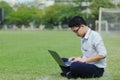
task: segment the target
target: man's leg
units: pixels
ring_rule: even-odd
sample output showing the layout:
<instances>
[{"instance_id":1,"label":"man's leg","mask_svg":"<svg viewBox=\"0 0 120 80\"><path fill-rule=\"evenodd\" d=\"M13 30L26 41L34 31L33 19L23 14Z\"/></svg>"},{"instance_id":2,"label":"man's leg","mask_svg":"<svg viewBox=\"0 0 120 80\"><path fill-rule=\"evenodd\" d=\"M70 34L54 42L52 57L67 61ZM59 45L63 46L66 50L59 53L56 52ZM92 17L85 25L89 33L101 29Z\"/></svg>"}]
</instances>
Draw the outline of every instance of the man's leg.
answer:
<instances>
[{"instance_id":1,"label":"man's leg","mask_svg":"<svg viewBox=\"0 0 120 80\"><path fill-rule=\"evenodd\" d=\"M88 78L101 77L103 75L104 69L103 68L99 68L92 64L90 64L79 62L75 62L71 64L70 69L71 74L74 75L78 76L82 78Z\"/></svg>"},{"instance_id":2,"label":"man's leg","mask_svg":"<svg viewBox=\"0 0 120 80\"><path fill-rule=\"evenodd\" d=\"M63 76L67 76L65 75L70 71L70 67L68 66L69 67L60 66L60 67L62 71L61 75ZM66 58L62 58L63 62L68 62L68 59Z\"/></svg>"}]
</instances>

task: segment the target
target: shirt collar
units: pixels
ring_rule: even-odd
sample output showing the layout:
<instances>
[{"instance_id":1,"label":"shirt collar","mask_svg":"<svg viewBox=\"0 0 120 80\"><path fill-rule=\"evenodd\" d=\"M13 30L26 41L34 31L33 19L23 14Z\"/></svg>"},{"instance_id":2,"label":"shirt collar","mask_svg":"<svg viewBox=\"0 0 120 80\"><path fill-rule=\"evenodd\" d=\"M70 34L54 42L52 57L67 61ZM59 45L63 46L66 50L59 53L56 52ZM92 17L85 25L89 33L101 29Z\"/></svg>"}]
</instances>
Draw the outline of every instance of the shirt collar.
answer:
<instances>
[{"instance_id":1,"label":"shirt collar","mask_svg":"<svg viewBox=\"0 0 120 80\"><path fill-rule=\"evenodd\" d=\"M87 32L83 38L86 39L88 39L91 32L91 31L90 27Z\"/></svg>"}]
</instances>

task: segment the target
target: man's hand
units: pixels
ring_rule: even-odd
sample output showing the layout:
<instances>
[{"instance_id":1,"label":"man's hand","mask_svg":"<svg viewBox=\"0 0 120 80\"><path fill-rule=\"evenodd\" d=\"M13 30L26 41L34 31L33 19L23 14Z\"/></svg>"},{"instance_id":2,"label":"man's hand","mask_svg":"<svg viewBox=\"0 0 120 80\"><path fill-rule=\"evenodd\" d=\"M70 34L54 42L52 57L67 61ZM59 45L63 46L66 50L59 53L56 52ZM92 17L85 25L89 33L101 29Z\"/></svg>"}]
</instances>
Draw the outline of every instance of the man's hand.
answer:
<instances>
[{"instance_id":1,"label":"man's hand","mask_svg":"<svg viewBox=\"0 0 120 80\"><path fill-rule=\"evenodd\" d=\"M69 61L75 62L80 61L81 62L85 62L85 59L84 59L80 57L73 57L69 58Z\"/></svg>"},{"instance_id":2,"label":"man's hand","mask_svg":"<svg viewBox=\"0 0 120 80\"><path fill-rule=\"evenodd\" d=\"M69 58L69 61L74 62L78 62L76 61L83 62L95 62L105 58L107 56L103 56L101 55L97 54L93 56L88 58L77 57L73 57Z\"/></svg>"},{"instance_id":3,"label":"man's hand","mask_svg":"<svg viewBox=\"0 0 120 80\"><path fill-rule=\"evenodd\" d=\"M70 60L68 61L72 61L77 57L72 57L68 59Z\"/></svg>"},{"instance_id":4,"label":"man's hand","mask_svg":"<svg viewBox=\"0 0 120 80\"><path fill-rule=\"evenodd\" d=\"M85 62L85 59L84 58L76 57L73 61L73 62L77 62L77 61L81 62Z\"/></svg>"}]
</instances>

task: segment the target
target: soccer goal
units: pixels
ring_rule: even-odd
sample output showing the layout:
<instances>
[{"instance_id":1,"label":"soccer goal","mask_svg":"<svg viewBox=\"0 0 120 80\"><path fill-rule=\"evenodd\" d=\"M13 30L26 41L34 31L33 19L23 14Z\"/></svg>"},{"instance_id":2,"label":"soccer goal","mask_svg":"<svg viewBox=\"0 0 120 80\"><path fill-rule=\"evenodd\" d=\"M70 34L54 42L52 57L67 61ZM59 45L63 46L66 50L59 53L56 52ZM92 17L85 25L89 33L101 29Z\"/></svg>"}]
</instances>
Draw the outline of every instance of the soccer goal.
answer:
<instances>
[{"instance_id":1,"label":"soccer goal","mask_svg":"<svg viewBox=\"0 0 120 80\"><path fill-rule=\"evenodd\" d=\"M103 31L107 32L112 31L119 31L120 33L120 9L118 9L114 8L116 9L111 8L113 9L107 8L100 8L99 11L99 21L98 19L95 23L97 28L99 32Z\"/></svg>"}]
</instances>

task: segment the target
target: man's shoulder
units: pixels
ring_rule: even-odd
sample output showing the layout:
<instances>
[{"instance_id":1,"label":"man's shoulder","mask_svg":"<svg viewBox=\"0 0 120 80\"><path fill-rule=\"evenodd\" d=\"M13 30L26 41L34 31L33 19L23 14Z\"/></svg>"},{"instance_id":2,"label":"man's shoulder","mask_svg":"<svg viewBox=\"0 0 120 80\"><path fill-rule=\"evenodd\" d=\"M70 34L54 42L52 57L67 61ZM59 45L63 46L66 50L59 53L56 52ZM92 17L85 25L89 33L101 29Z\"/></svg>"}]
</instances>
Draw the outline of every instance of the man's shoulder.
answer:
<instances>
[{"instance_id":1,"label":"man's shoulder","mask_svg":"<svg viewBox=\"0 0 120 80\"><path fill-rule=\"evenodd\" d=\"M91 37L93 39L100 39L101 37L100 33L97 32L92 30Z\"/></svg>"},{"instance_id":2,"label":"man's shoulder","mask_svg":"<svg viewBox=\"0 0 120 80\"><path fill-rule=\"evenodd\" d=\"M92 30L92 35L97 36L101 36L99 35L101 34L96 31Z\"/></svg>"}]
</instances>

